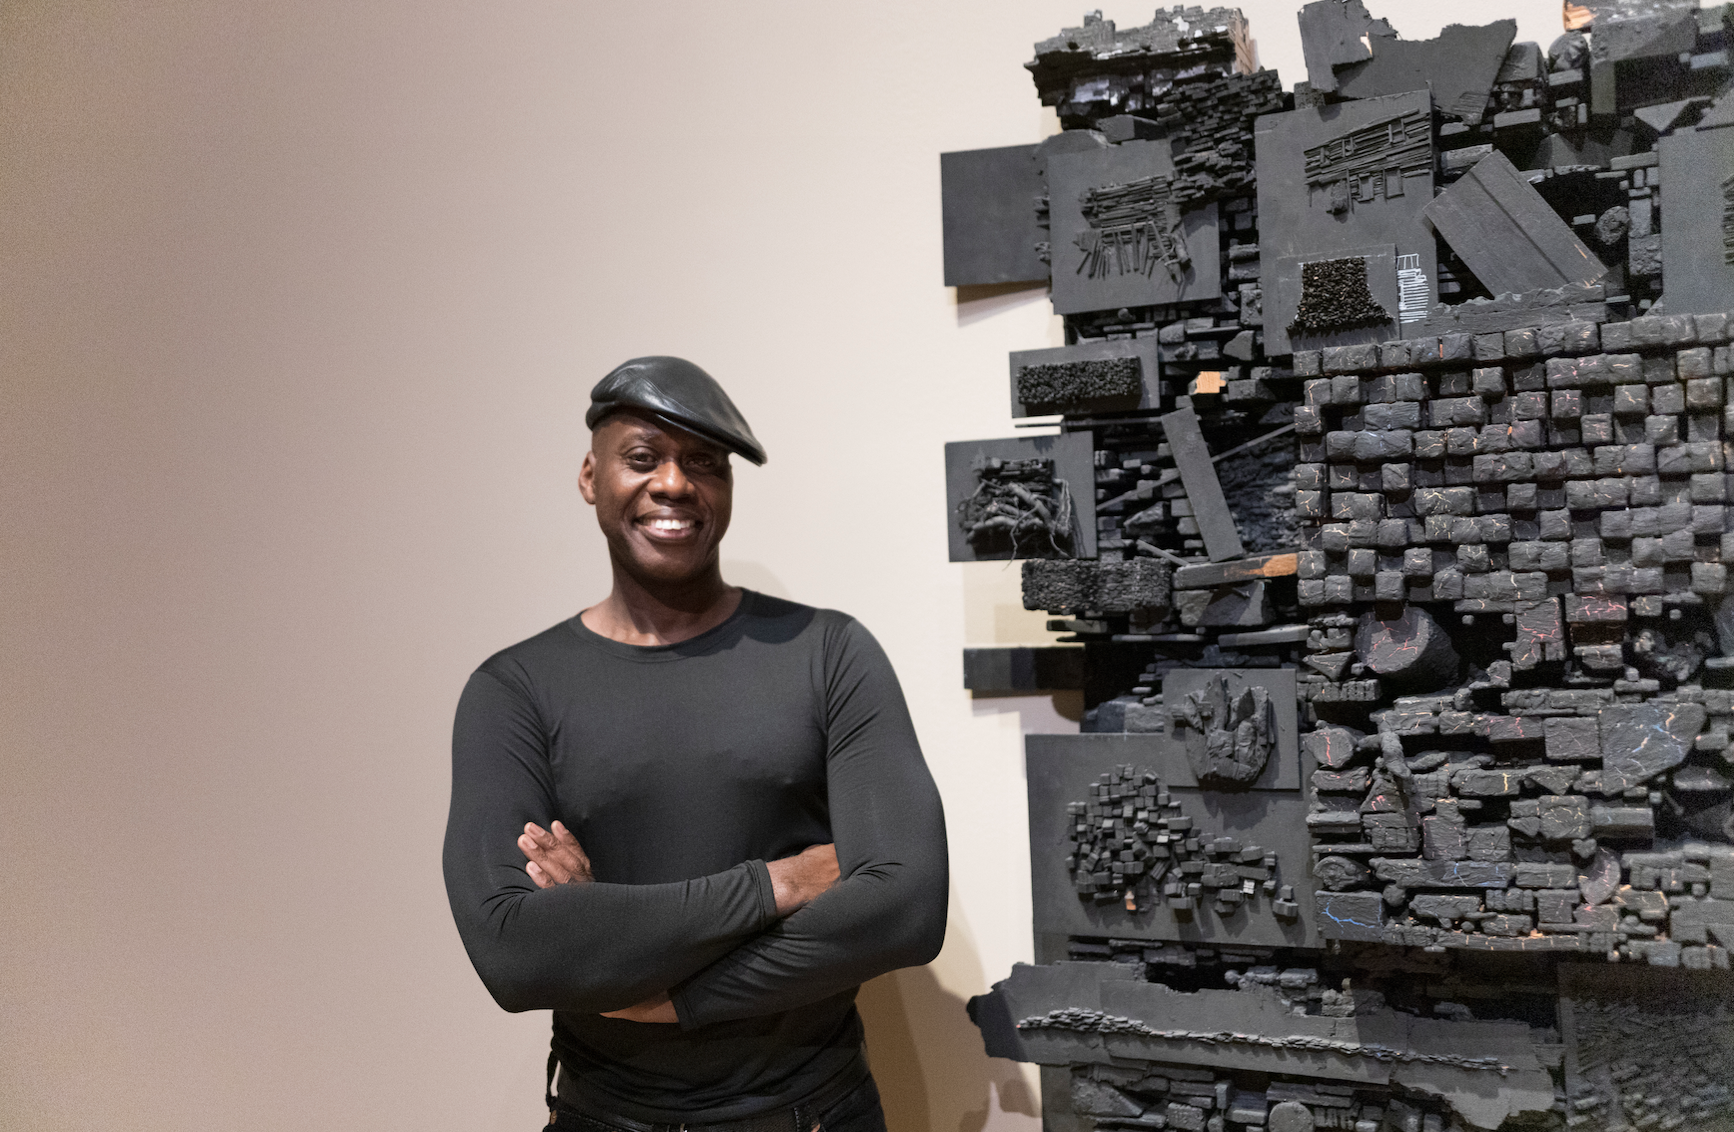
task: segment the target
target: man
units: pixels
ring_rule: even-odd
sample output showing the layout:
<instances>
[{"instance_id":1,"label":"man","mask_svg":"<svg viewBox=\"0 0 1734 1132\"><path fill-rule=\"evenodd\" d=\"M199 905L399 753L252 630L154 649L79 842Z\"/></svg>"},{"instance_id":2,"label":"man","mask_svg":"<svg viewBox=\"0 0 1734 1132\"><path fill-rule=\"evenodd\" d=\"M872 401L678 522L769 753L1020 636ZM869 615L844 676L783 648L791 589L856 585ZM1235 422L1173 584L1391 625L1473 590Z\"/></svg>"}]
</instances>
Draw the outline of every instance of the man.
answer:
<instances>
[{"instance_id":1,"label":"man","mask_svg":"<svg viewBox=\"0 0 1734 1132\"><path fill-rule=\"evenodd\" d=\"M761 464L766 456L731 400L707 373L680 358L654 357L630 360L597 384L586 420L594 432L578 483L608 542L614 585L604 602L487 660L465 686L454 728L454 784L443 859L449 898L460 935L483 982L505 1010L554 1010L550 1128L737 1132L883 1132L878 1096L867 1070L854 997L860 982L889 970L931 961L943 938L948 871L941 810L892 669L873 638L851 618L727 586L717 556L732 510L731 452ZM797 528L821 537L826 524L803 516Z\"/></svg>"}]
</instances>

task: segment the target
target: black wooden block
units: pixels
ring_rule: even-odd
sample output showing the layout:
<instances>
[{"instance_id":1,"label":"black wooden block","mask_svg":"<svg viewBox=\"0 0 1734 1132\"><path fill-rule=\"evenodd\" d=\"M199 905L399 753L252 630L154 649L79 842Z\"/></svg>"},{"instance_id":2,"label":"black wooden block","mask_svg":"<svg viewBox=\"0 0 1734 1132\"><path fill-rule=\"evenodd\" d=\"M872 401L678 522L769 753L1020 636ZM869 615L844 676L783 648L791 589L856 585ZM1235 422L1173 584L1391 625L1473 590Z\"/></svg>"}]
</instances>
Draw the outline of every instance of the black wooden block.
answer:
<instances>
[{"instance_id":1,"label":"black wooden block","mask_svg":"<svg viewBox=\"0 0 1734 1132\"><path fill-rule=\"evenodd\" d=\"M1081 690L1084 686L1084 648L1072 646L1036 647L966 648L963 653L964 687L973 692L989 694L1008 694L1066 690Z\"/></svg>"},{"instance_id":2,"label":"black wooden block","mask_svg":"<svg viewBox=\"0 0 1734 1132\"><path fill-rule=\"evenodd\" d=\"M1037 222L1036 201L1045 189L1035 160L1035 146L1006 147L941 154L942 210L945 286L952 287L1045 281L1049 269L1039 256L1037 246L1046 236Z\"/></svg>"},{"instance_id":3,"label":"black wooden block","mask_svg":"<svg viewBox=\"0 0 1734 1132\"><path fill-rule=\"evenodd\" d=\"M1607 269L1504 155L1495 151L1432 201L1424 213L1483 284L1496 293L1517 293L1572 284L1591 284L1606 276Z\"/></svg>"}]
</instances>

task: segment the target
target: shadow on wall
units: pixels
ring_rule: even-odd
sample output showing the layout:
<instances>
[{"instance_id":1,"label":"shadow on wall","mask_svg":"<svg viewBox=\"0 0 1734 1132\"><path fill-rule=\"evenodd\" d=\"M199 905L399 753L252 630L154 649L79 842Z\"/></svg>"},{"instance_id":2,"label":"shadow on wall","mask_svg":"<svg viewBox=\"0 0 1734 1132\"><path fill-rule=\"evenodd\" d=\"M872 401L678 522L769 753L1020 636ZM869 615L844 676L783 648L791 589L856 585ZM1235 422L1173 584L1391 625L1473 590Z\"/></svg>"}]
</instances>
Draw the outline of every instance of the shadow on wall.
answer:
<instances>
[{"instance_id":1,"label":"shadow on wall","mask_svg":"<svg viewBox=\"0 0 1734 1132\"><path fill-rule=\"evenodd\" d=\"M961 328L969 326L1007 310L1037 301L1046 302L1048 294L1046 281L1036 283L1028 282L955 287L956 324Z\"/></svg>"},{"instance_id":2,"label":"shadow on wall","mask_svg":"<svg viewBox=\"0 0 1734 1132\"><path fill-rule=\"evenodd\" d=\"M996 1112L1040 1120L1039 1100L1015 1062L986 1056L979 1032L967 1015L965 1000L941 985L932 965L892 972L863 985L857 1000L866 1028L869 1059L882 1096L888 1127L896 1132L983 1132ZM936 963L966 965L979 979L979 960L962 927L954 898L947 951ZM1027 1126L1030 1121L1017 1119L1016 1126Z\"/></svg>"},{"instance_id":3,"label":"shadow on wall","mask_svg":"<svg viewBox=\"0 0 1734 1132\"><path fill-rule=\"evenodd\" d=\"M970 693L972 714L977 717L1015 712L1021 715L1020 727L1024 734L1075 733L1086 709L1084 692L1075 690L1046 693Z\"/></svg>"},{"instance_id":4,"label":"shadow on wall","mask_svg":"<svg viewBox=\"0 0 1734 1132\"><path fill-rule=\"evenodd\" d=\"M723 577L728 584L739 586L773 597L785 600L793 600L785 584L767 568L758 563L744 560L725 559L720 563Z\"/></svg>"}]
</instances>

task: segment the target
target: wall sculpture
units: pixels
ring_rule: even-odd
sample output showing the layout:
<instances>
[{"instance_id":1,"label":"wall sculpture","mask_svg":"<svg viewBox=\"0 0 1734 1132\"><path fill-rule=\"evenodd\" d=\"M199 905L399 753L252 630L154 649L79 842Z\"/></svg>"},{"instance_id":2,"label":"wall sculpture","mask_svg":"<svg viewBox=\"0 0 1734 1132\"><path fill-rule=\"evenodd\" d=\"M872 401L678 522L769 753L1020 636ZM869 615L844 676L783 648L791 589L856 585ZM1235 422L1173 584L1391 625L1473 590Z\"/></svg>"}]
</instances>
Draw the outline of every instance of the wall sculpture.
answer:
<instances>
[{"instance_id":1,"label":"wall sculpture","mask_svg":"<svg viewBox=\"0 0 1734 1132\"><path fill-rule=\"evenodd\" d=\"M1513 20L1407 42L1357 0L1317 0L1299 11L1308 76L1289 89L1257 63L1248 25L1237 9L1175 7L1128 31L1097 15L1038 44L1028 70L1065 129L1042 143L942 157L947 285L1048 281L1068 345L1011 355L1011 415L1059 432L947 446L952 558L1021 558L1025 603L1066 636L1052 649L968 650L966 685L989 692L1082 688L1088 708L1079 734L1027 737L1035 957L970 1005L990 1053L1041 1064L1048 1129L1443 1131L1449 1129L1734 1129L1734 541L1734 92L1734 6L1641 0L1565 5L1565 34L1549 46L1516 42Z\"/></svg>"}]
</instances>

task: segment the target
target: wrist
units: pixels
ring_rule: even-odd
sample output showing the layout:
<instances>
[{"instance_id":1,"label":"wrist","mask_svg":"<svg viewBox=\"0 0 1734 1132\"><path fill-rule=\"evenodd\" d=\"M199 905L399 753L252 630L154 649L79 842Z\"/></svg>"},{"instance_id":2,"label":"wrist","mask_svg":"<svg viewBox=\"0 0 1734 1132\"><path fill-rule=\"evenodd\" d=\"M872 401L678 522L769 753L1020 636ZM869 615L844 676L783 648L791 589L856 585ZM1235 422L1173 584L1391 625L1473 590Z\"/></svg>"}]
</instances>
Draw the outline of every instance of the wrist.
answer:
<instances>
[{"instance_id":1,"label":"wrist","mask_svg":"<svg viewBox=\"0 0 1734 1132\"><path fill-rule=\"evenodd\" d=\"M772 897L776 913L780 917L789 915L804 903L792 859L767 862L767 868L771 881Z\"/></svg>"}]
</instances>

